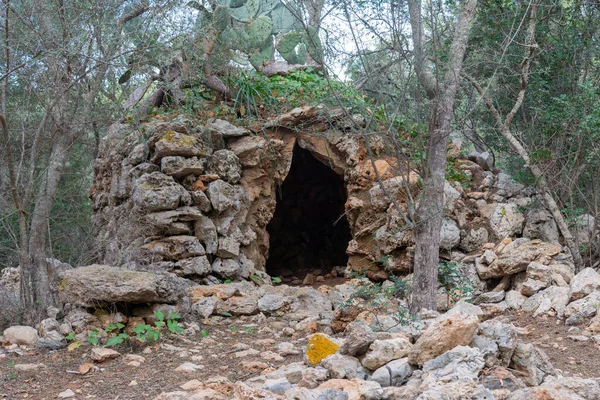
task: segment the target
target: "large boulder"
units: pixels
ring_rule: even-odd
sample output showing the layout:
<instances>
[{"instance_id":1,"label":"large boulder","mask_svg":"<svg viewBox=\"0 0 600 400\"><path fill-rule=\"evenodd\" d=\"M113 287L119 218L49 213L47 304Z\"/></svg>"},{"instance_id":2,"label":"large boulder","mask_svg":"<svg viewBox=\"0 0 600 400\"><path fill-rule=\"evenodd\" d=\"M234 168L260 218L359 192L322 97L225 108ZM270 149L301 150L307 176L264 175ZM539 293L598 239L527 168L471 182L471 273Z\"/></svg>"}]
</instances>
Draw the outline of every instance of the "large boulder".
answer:
<instances>
[{"instance_id":1,"label":"large boulder","mask_svg":"<svg viewBox=\"0 0 600 400\"><path fill-rule=\"evenodd\" d=\"M526 215L526 221L522 236L532 239L539 239L554 244L559 244L559 233L557 225L553 218L551 213L545 209L531 209Z\"/></svg>"},{"instance_id":2,"label":"large boulder","mask_svg":"<svg viewBox=\"0 0 600 400\"><path fill-rule=\"evenodd\" d=\"M427 329L423 332L412 348L409 354L409 363L416 365L422 365L432 359L457 346L465 346L470 344L477 329L478 325L478 317L455 312L443 315L431 323Z\"/></svg>"},{"instance_id":3,"label":"large boulder","mask_svg":"<svg viewBox=\"0 0 600 400\"><path fill-rule=\"evenodd\" d=\"M477 263L478 272L481 279L485 279L496 278L514 274L526 270L528 265L532 262L535 261L546 265L550 263L552 257L560 253L561 248L552 244L540 241L536 239L522 243L513 247L507 247L502 254L501 254L488 265L481 263Z\"/></svg>"},{"instance_id":4,"label":"large boulder","mask_svg":"<svg viewBox=\"0 0 600 400\"><path fill-rule=\"evenodd\" d=\"M580 299L588 295L596 290L600 285L600 274L592 268L586 268L573 277L570 284L569 301L572 301Z\"/></svg>"},{"instance_id":5,"label":"large boulder","mask_svg":"<svg viewBox=\"0 0 600 400\"><path fill-rule=\"evenodd\" d=\"M519 210L517 205L512 203L498 203L489 216L489 223L492 230L499 239L502 239L521 234L523 228L524 216Z\"/></svg>"},{"instance_id":6,"label":"large boulder","mask_svg":"<svg viewBox=\"0 0 600 400\"><path fill-rule=\"evenodd\" d=\"M108 303L175 303L186 292L189 282L169 274L155 274L150 272L134 271L103 265L91 265L65 271L60 274L60 295L64 302L86 307L93 307Z\"/></svg>"}]
</instances>

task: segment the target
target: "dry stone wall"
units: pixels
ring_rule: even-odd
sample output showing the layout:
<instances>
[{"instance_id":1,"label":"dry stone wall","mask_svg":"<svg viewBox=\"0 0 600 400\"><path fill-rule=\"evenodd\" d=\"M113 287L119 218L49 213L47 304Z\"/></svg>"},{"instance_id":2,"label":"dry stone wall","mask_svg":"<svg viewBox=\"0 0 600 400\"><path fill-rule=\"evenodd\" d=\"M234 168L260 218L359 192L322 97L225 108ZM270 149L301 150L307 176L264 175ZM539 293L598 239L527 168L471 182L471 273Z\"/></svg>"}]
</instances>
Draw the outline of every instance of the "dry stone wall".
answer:
<instances>
[{"instance_id":1,"label":"dry stone wall","mask_svg":"<svg viewBox=\"0 0 600 400\"><path fill-rule=\"evenodd\" d=\"M158 117L138 125L122 123L113 125L100 146L100 154L95 165L95 181L91 190L100 261L108 265L136 270L171 272L204 283L216 283L217 279L270 281L264 272L270 244L267 224L272 220L276 205L276 192L290 171L295 146L305 149L343 178L347 197L344 210L352 234L346 250L350 269L368 268L368 277L384 281L390 274L407 275L412 271L412 234L390 197L406 212L409 196L415 196L421 184L417 173L401 174L384 141L376 135L369 135L370 152L375 158L369 158L364 139L355 133L354 126L364 122L340 109L301 107L252 129L246 129L218 119L202 121L184 115L169 119ZM572 270L572 264L560 245L558 228L536 193L511 179L507 174L490 171L491 162L488 154L472 153L468 158L454 153L454 167L467 181L446 183L444 217L442 232L442 257L460 262L461 273L474 285L476 295L494 289L502 277L504 288L531 294L548 286L547 279L535 279L546 272L528 264L534 262L553 268L555 279L559 270ZM526 244L531 238L539 241Z\"/></svg>"},{"instance_id":2,"label":"dry stone wall","mask_svg":"<svg viewBox=\"0 0 600 400\"><path fill-rule=\"evenodd\" d=\"M265 228L274 215L276 191L290 170L294 146L304 149L343 177L348 194L346 210L354 240L350 243L350 265L365 264L364 249L374 254L371 238L375 225L382 221L379 214L387 208L380 199L384 194L373 190L375 175L363 141L348 131L355 122L342 109L334 110L317 107L303 107L268 122L254 132L222 120L199 121L188 117L179 117L172 120L155 119L137 126L130 124L114 124L100 146L100 154L95 165L95 180L91 192L100 258L105 264L139 270L170 271L186 277L201 278L246 279L255 274L262 278L269 249L269 235ZM382 180L392 178L392 165L384 159L375 159ZM382 141L371 139L372 152L382 153ZM373 207L370 200L374 196L379 199ZM395 177L397 188L389 189L398 191L400 180Z\"/></svg>"}]
</instances>

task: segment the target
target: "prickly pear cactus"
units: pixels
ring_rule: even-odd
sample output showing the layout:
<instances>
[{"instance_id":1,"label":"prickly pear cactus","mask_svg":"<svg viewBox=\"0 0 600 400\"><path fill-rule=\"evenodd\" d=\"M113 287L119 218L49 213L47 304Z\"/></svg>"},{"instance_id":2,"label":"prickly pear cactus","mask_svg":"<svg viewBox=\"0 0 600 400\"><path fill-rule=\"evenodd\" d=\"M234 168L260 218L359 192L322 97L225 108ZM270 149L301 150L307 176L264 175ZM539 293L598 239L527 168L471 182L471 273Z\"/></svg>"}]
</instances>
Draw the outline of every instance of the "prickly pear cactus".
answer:
<instances>
[{"instance_id":1,"label":"prickly pear cactus","mask_svg":"<svg viewBox=\"0 0 600 400\"><path fill-rule=\"evenodd\" d=\"M254 18L258 15L260 4L260 0L247 0L243 6L235 8L232 8L231 14L233 19L240 22L245 23Z\"/></svg>"},{"instance_id":2,"label":"prickly pear cactus","mask_svg":"<svg viewBox=\"0 0 600 400\"><path fill-rule=\"evenodd\" d=\"M310 28L305 33L303 23L296 15L302 14L290 4L285 5L279 0L218 0L213 15L213 26L220 32L222 37L231 49L237 50L247 55L250 62L255 68L259 69L263 66L265 61L272 59L275 49L273 43L273 37L278 37L277 44L277 50L286 61L291 64L306 64L307 52L317 63L322 63L323 57L323 49L315 28Z\"/></svg>"}]
</instances>

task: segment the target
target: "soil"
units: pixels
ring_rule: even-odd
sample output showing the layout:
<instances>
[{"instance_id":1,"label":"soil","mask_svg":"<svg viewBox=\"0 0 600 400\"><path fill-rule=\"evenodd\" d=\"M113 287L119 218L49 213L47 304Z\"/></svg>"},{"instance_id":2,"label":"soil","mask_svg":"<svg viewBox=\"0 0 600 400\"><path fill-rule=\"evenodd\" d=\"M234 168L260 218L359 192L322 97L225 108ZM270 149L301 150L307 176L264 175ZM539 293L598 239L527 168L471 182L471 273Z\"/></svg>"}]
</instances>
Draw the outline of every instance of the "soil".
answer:
<instances>
[{"instance_id":1,"label":"soil","mask_svg":"<svg viewBox=\"0 0 600 400\"><path fill-rule=\"evenodd\" d=\"M519 338L540 348L548 355L554 367L562 371L563 376L574 376L586 378L598 378L600 369L600 347L594 343L591 337L586 341L576 341L572 337L582 337L587 324L575 327L567 326L562 322L551 316L540 316L534 318L531 314L524 312L511 313L505 317L508 321L521 328Z\"/></svg>"},{"instance_id":2,"label":"soil","mask_svg":"<svg viewBox=\"0 0 600 400\"><path fill-rule=\"evenodd\" d=\"M151 353L142 352L147 347L124 345L115 348L123 355L118 359L96 364L99 369L94 368L85 375L76 375L80 365L90 362L90 346L83 346L72 351L65 349L54 351L33 351L21 356L12 354L0 359L0 399L56 399L59 393L69 389L76 393L76 399L120 399L152 399L162 392L181 390L179 386L193 379L202 381L215 376L225 377L234 382L259 375L261 371L249 372L240 367L243 361L261 361L275 369L293 362L301 361L302 355L285 356L282 361L266 361L258 355L236 358L236 348L250 347L261 352L272 351L277 343L289 341L301 349L304 343L294 343L295 339L274 334L277 329L265 329L266 325L258 326L249 323L249 318L240 318L225 319L215 326L201 326L209 332L207 339L201 335L181 339L173 336L162 338L157 345L149 346ZM176 368L185 362L203 365L205 369L195 372L175 372ZM139 367L128 366L124 355L129 353L141 355L146 359ZM14 369L14 364L41 363L46 367L33 371L19 371ZM169 344L188 350L183 355L181 351L169 351L159 346ZM272 344L257 345L261 339L272 339Z\"/></svg>"}]
</instances>

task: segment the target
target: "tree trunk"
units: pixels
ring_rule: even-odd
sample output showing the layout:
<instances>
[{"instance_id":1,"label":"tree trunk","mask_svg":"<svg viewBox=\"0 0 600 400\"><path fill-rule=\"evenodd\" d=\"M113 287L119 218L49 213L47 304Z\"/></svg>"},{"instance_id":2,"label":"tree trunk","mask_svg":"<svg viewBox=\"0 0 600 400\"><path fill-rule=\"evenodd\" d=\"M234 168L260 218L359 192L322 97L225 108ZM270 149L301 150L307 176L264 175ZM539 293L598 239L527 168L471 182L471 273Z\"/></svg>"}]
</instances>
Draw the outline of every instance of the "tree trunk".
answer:
<instances>
[{"instance_id":1,"label":"tree trunk","mask_svg":"<svg viewBox=\"0 0 600 400\"><path fill-rule=\"evenodd\" d=\"M52 148L47 168L42 181L42 186L36 200L30 226L29 251L31 262L31 271L30 278L34 304L40 306L47 306L55 303L50 289L50 278L47 267L46 258L46 244L48 225L50 218L50 213L62 174L63 169L68 157L70 142L68 132L58 132L59 136Z\"/></svg>"},{"instance_id":2,"label":"tree trunk","mask_svg":"<svg viewBox=\"0 0 600 400\"><path fill-rule=\"evenodd\" d=\"M468 41L469 32L478 0L467 0L463 5L455 30L450 52L450 56L441 91L437 91L436 106L434 110L427 147L427 157L423 174L425 184L421 192L417 212L418 222L412 233L415 241L413 291L411 313L416 314L423 308L436 310L437 306L438 271L439 257L440 235L443 219L445 172L448 142L451 131L452 115L462 64ZM420 35L422 25L420 19L420 0L412 4L411 19L414 34ZM433 90L434 86L431 82L425 82L424 87ZM431 75L423 72L418 75L423 79ZM419 15L414 12L418 5ZM421 48L417 54L421 54Z\"/></svg>"}]
</instances>

